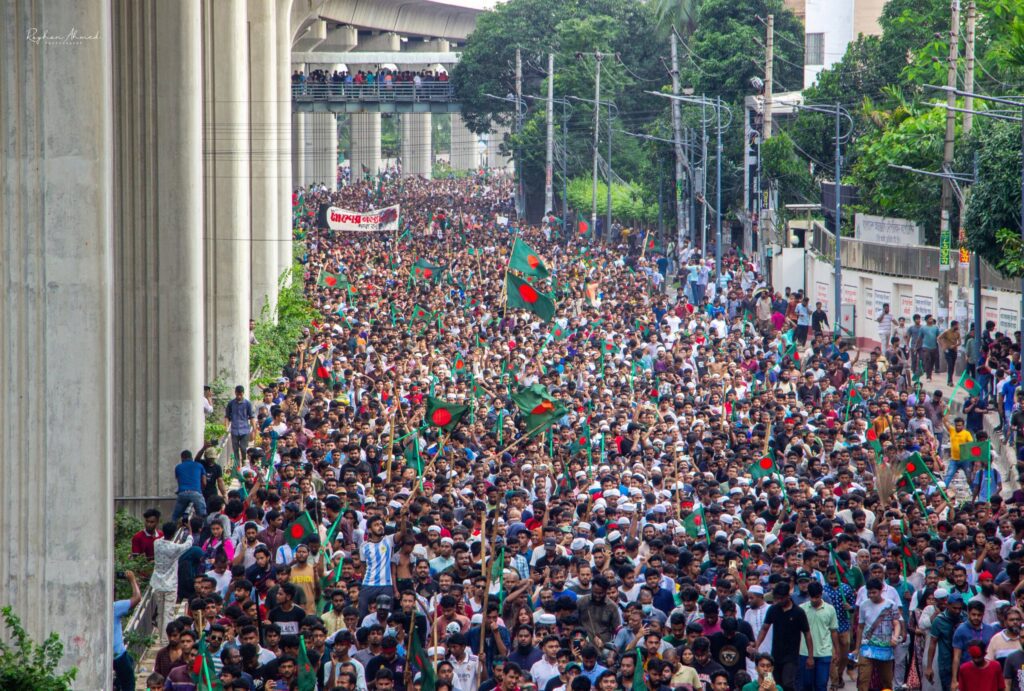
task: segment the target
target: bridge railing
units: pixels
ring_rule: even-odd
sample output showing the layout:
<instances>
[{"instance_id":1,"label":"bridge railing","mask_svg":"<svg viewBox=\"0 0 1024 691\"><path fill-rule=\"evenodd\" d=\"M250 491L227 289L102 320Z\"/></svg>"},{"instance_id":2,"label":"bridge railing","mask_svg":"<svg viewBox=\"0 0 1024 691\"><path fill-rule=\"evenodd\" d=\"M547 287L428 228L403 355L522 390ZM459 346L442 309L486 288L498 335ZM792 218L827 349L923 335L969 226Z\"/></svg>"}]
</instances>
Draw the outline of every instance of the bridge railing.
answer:
<instances>
[{"instance_id":1,"label":"bridge railing","mask_svg":"<svg viewBox=\"0 0 1024 691\"><path fill-rule=\"evenodd\" d=\"M309 83L292 83L292 97L295 102L304 103L333 101L337 102L354 101L385 102L449 102L454 100L454 88L450 82L425 82L418 86L408 82L397 82L379 84Z\"/></svg>"}]
</instances>

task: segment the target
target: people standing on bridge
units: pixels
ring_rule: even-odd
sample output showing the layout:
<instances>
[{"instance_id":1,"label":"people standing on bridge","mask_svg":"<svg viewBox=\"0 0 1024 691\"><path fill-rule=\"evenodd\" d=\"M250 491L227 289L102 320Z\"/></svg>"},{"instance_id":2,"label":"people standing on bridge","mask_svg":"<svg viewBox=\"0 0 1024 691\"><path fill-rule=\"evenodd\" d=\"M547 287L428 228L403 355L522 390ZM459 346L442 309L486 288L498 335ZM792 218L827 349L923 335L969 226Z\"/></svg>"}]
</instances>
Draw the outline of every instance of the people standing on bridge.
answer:
<instances>
[{"instance_id":1,"label":"people standing on bridge","mask_svg":"<svg viewBox=\"0 0 1024 691\"><path fill-rule=\"evenodd\" d=\"M255 408L249 400L245 398L245 387L238 384L235 388L235 397L226 404L224 423L229 432L233 457L236 459L236 463L245 456L251 434L255 428L256 418Z\"/></svg>"}]
</instances>

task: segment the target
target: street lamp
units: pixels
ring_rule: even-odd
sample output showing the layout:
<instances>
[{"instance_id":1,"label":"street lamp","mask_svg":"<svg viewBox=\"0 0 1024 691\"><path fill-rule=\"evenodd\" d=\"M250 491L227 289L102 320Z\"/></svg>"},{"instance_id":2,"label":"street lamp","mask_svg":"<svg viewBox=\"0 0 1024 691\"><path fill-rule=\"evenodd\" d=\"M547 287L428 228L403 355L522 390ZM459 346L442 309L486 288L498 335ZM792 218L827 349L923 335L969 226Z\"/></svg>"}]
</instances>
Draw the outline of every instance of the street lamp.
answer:
<instances>
[{"instance_id":1,"label":"street lamp","mask_svg":"<svg viewBox=\"0 0 1024 691\"><path fill-rule=\"evenodd\" d=\"M943 86L926 85L927 88L958 96L970 97L1007 106L1019 112L1019 117L969 109L961 109L949 104L932 104L954 110L1007 121L1017 122L1021 124L1021 144L1020 148L1021 156L1021 214L1019 222L1019 226L1022 242L1024 242L1024 101L995 97L957 89L953 87ZM1021 300L1018 326L1021 332L1021 361L1024 368L1024 277L1021 277ZM975 338L982 337L980 331Z\"/></svg>"},{"instance_id":2,"label":"street lamp","mask_svg":"<svg viewBox=\"0 0 1024 691\"><path fill-rule=\"evenodd\" d=\"M716 295L722 287L721 281L722 271L722 230L721 207L722 198L721 187L721 165L723 145L722 140L722 132L731 125L733 117L731 109L726 105L722 103L720 96L712 100L702 95L698 97L669 94L655 91L648 91L647 93L691 104L705 106L713 108L715 113L716 133L716 206L715 212L716 218L716 244L715 261L717 289ZM729 118L723 125L722 120L723 110Z\"/></svg>"},{"instance_id":3,"label":"street lamp","mask_svg":"<svg viewBox=\"0 0 1024 691\"><path fill-rule=\"evenodd\" d=\"M834 115L835 123L834 143L835 147L835 198L834 203L835 223L834 246L834 334L837 339L841 336L841 306L842 302L841 295L842 286L841 275L841 144L846 142L853 133L854 122L849 112L838 103L833 105L799 104L791 104L795 109ZM845 118L849 124L849 129L844 135L841 131L841 118Z\"/></svg>"}]
</instances>

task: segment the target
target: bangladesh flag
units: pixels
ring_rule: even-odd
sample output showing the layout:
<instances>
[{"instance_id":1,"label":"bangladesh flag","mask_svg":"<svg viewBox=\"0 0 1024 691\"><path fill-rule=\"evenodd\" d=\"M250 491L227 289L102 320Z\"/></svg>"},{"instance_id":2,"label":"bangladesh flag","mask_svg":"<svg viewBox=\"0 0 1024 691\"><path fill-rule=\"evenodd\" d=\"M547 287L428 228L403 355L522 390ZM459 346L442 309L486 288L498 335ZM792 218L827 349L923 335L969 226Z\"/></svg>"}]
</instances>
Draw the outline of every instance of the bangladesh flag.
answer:
<instances>
[{"instance_id":1,"label":"bangladesh flag","mask_svg":"<svg viewBox=\"0 0 1024 691\"><path fill-rule=\"evenodd\" d=\"M298 656L296 661L298 669L298 691L316 691L317 687L317 676L312 666L309 658L304 640L304 636L300 636L300 647Z\"/></svg>"},{"instance_id":2,"label":"bangladesh flag","mask_svg":"<svg viewBox=\"0 0 1024 691\"><path fill-rule=\"evenodd\" d=\"M328 380L331 376L331 372L320 357L317 356L314 369L317 378L323 380Z\"/></svg>"},{"instance_id":3,"label":"bangladesh flag","mask_svg":"<svg viewBox=\"0 0 1024 691\"><path fill-rule=\"evenodd\" d=\"M196 685L197 691L222 691L223 687L215 668L212 655L209 651L205 639L205 632L203 632L198 643L199 653L194 659L191 670L191 674Z\"/></svg>"},{"instance_id":4,"label":"bangladesh flag","mask_svg":"<svg viewBox=\"0 0 1024 691\"><path fill-rule=\"evenodd\" d=\"M548 270L535 251L519 238L517 238L513 247L509 265L511 269L518 271L525 275L541 278L545 278L550 275Z\"/></svg>"},{"instance_id":5,"label":"bangladesh flag","mask_svg":"<svg viewBox=\"0 0 1024 691\"><path fill-rule=\"evenodd\" d=\"M291 522L286 529L286 536L287 542L290 547L294 548L308 537L317 534L317 529L313 521L308 512L304 511L299 517Z\"/></svg>"},{"instance_id":6,"label":"bangladesh flag","mask_svg":"<svg viewBox=\"0 0 1024 691\"><path fill-rule=\"evenodd\" d=\"M344 274L334 273L326 270L322 270L319 275L317 285L321 287L336 288L349 284Z\"/></svg>"},{"instance_id":7,"label":"bangladesh flag","mask_svg":"<svg viewBox=\"0 0 1024 691\"><path fill-rule=\"evenodd\" d=\"M452 371L455 376L465 373L467 368L465 360L461 353L456 353L452 365Z\"/></svg>"},{"instance_id":8,"label":"bangladesh flag","mask_svg":"<svg viewBox=\"0 0 1024 691\"><path fill-rule=\"evenodd\" d=\"M584 220L580 220L578 223L578 230L579 234L583 235L588 233L590 229L590 226L588 222Z\"/></svg>"},{"instance_id":9,"label":"bangladesh flag","mask_svg":"<svg viewBox=\"0 0 1024 691\"><path fill-rule=\"evenodd\" d=\"M602 355L608 356L617 355L620 351L619 347L612 341L608 340L603 340L601 344L601 351Z\"/></svg>"},{"instance_id":10,"label":"bangladesh flag","mask_svg":"<svg viewBox=\"0 0 1024 691\"><path fill-rule=\"evenodd\" d=\"M462 418L468 411L470 407L463 405L454 405L428 395L427 400L427 406L425 418L426 422L447 432L451 432Z\"/></svg>"},{"instance_id":11,"label":"bangladesh flag","mask_svg":"<svg viewBox=\"0 0 1024 691\"><path fill-rule=\"evenodd\" d=\"M414 263L412 269L414 279L430 280L436 283L440 281L443 275L445 269L444 265L435 264L426 259L421 258Z\"/></svg>"},{"instance_id":12,"label":"bangladesh flag","mask_svg":"<svg viewBox=\"0 0 1024 691\"><path fill-rule=\"evenodd\" d=\"M426 653L420 640L419 633L414 625L413 630L412 643L409 655L410 660L415 667L420 671L421 677L421 691L434 691L436 683L436 672L429 657Z\"/></svg>"},{"instance_id":13,"label":"bangladesh flag","mask_svg":"<svg viewBox=\"0 0 1024 691\"><path fill-rule=\"evenodd\" d=\"M702 510L698 511L694 511L682 519L684 527L688 536L696 538L700 536L705 530Z\"/></svg>"},{"instance_id":14,"label":"bangladesh flag","mask_svg":"<svg viewBox=\"0 0 1024 691\"><path fill-rule=\"evenodd\" d=\"M755 481L765 477L770 476L777 472L774 459L770 452L750 465L747 470Z\"/></svg>"},{"instance_id":15,"label":"bangladesh flag","mask_svg":"<svg viewBox=\"0 0 1024 691\"><path fill-rule=\"evenodd\" d=\"M420 446L418 438L413 438L403 451L403 457L405 458L407 466L415 468L418 475L422 475L424 468L424 464L422 456L420 452Z\"/></svg>"},{"instance_id":16,"label":"bangladesh flag","mask_svg":"<svg viewBox=\"0 0 1024 691\"><path fill-rule=\"evenodd\" d=\"M552 331L552 336L555 341L559 341L564 340L568 338L573 335L573 330L560 327L556 326Z\"/></svg>"},{"instance_id":17,"label":"bangladesh flag","mask_svg":"<svg viewBox=\"0 0 1024 691\"><path fill-rule=\"evenodd\" d=\"M863 404L864 400L859 391L855 388L851 388L848 399L848 405L855 407Z\"/></svg>"},{"instance_id":18,"label":"bangladesh flag","mask_svg":"<svg viewBox=\"0 0 1024 691\"><path fill-rule=\"evenodd\" d=\"M916 479L919 475L931 475L923 459L920 454L915 452L905 459L900 477L896 485L901 488L906 487Z\"/></svg>"},{"instance_id":19,"label":"bangladesh flag","mask_svg":"<svg viewBox=\"0 0 1024 691\"><path fill-rule=\"evenodd\" d=\"M987 464L991 462L991 444L989 440L977 442L961 443L959 447L961 461L980 462Z\"/></svg>"},{"instance_id":20,"label":"bangladesh flag","mask_svg":"<svg viewBox=\"0 0 1024 691\"><path fill-rule=\"evenodd\" d=\"M564 416L567 412L563 405L551 396L544 386L538 384L534 384L511 396L513 401L527 420L527 430L531 435L548 427L556 420Z\"/></svg>"},{"instance_id":21,"label":"bangladesh flag","mask_svg":"<svg viewBox=\"0 0 1024 691\"><path fill-rule=\"evenodd\" d=\"M433 313L425 307L418 305L414 305L412 313L412 322L421 321L431 321L433 318Z\"/></svg>"},{"instance_id":22,"label":"bangladesh flag","mask_svg":"<svg viewBox=\"0 0 1024 691\"><path fill-rule=\"evenodd\" d=\"M645 678L645 674L641 652L639 645L635 649L636 654L635 667L632 683L632 691L643 691L648 688Z\"/></svg>"},{"instance_id":23,"label":"bangladesh flag","mask_svg":"<svg viewBox=\"0 0 1024 691\"><path fill-rule=\"evenodd\" d=\"M968 375L966 370L961 376L957 384L957 388L961 388L967 392L969 396L976 397L980 396L981 391L981 387L977 381Z\"/></svg>"},{"instance_id":24,"label":"bangladesh flag","mask_svg":"<svg viewBox=\"0 0 1024 691\"><path fill-rule=\"evenodd\" d=\"M869 445L874 450L876 454L881 453L882 449L882 445L874 428L869 427L866 432L866 438Z\"/></svg>"},{"instance_id":25,"label":"bangladesh flag","mask_svg":"<svg viewBox=\"0 0 1024 691\"><path fill-rule=\"evenodd\" d=\"M507 272L506 277L506 299L509 307L528 310L547 322L551 321L555 313L555 304L551 297L538 291L527 282Z\"/></svg>"}]
</instances>

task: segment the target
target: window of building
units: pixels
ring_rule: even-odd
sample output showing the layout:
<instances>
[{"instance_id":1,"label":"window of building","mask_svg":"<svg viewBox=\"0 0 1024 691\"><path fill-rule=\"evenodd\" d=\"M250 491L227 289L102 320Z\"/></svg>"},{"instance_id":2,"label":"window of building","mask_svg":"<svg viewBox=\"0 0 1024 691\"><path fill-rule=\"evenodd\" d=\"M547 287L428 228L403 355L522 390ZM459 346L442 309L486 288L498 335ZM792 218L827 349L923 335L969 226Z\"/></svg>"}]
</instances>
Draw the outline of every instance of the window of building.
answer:
<instances>
[{"instance_id":1,"label":"window of building","mask_svg":"<svg viewBox=\"0 0 1024 691\"><path fill-rule=\"evenodd\" d=\"M807 33L805 37L805 65L824 65L824 33Z\"/></svg>"}]
</instances>

